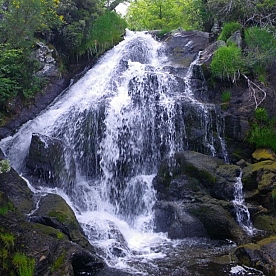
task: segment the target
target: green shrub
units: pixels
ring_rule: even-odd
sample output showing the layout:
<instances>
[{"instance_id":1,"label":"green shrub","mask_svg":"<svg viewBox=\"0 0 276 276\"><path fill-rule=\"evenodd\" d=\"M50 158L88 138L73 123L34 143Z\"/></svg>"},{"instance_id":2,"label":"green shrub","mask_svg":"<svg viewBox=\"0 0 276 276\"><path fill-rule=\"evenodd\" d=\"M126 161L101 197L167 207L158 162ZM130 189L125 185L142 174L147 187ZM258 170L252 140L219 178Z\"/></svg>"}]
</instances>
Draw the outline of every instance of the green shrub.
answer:
<instances>
[{"instance_id":1,"label":"green shrub","mask_svg":"<svg viewBox=\"0 0 276 276\"><path fill-rule=\"evenodd\" d=\"M269 118L268 113L266 109L261 107L259 107L255 110L254 114L254 118L258 120L260 122L268 122L269 120Z\"/></svg>"},{"instance_id":2,"label":"green shrub","mask_svg":"<svg viewBox=\"0 0 276 276\"><path fill-rule=\"evenodd\" d=\"M256 148L264 147L268 147L272 149L274 151L276 151L276 130L274 127L270 126L261 126L255 123L251 126L251 127L249 136L248 141L256 146Z\"/></svg>"},{"instance_id":3,"label":"green shrub","mask_svg":"<svg viewBox=\"0 0 276 276\"><path fill-rule=\"evenodd\" d=\"M35 75L34 77L34 72L37 70L39 65L37 60L31 58L30 53L21 49L13 49L8 45L4 44L0 44L0 105L5 105L8 101L16 96L20 96L24 98L29 98L33 96L36 92L40 90L42 83Z\"/></svg>"},{"instance_id":4,"label":"green shrub","mask_svg":"<svg viewBox=\"0 0 276 276\"><path fill-rule=\"evenodd\" d=\"M231 35L242 27L240 23L236 22L229 22L224 24L221 32L218 38L218 40L222 40L226 42L229 37L231 37Z\"/></svg>"},{"instance_id":5,"label":"green shrub","mask_svg":"<svg viewBox=\"0 0 276 276\"><path fill-rule=\"evenodd\" d=\"M14 255L13 260L13 265L17 268L19 275L20 276L33 276L34 274L35 260L31 258L28 258L25 254L19 253L18 252Z\"/></svg>"},{"instance_id":6,"label":"green shrub","mask_svg":"<svg viewBox=\"0 0 276 276\"><path fill-rule=\"evenodd\" d=\"M213 77L215 77L219 78L223 80L230 80L234 82L235 81L239 78L240 71L244 70L243 69L243 66L241 50L237 46L233 45L228 45L230 46L223 46L218 49L215 53L213 57L212 61L210 65L211 72Z\"/></svg>"},{"instance_id":7,"label":"green shrub","mask_svg":"<svg viewBox=\"0 0 276 276\"><path fill-rule=\"evenodd\" d=\"M14 237L15 236L9 233L0 233L0 239L2 242L5 248L8 249L13 248L15 239Z\"/></svg>"},{"instance_id":8,"label":"green shrub","mask_svg":"<svg viewBox=\"0 0 276 276\"><path fill-rule=\"evenodd\" d=\"M254 121L251 126L249 133L248 138L247 138L249 142L257 147L257 148L262 147L268 147L272 149L274 151L276 151L276 134L275 121L274 119L270 119L266 109L261 107L260 107L255 110L254 117Z\"/></svg>"},{"instance_id":9,"label":"green shrub","mask_svg":"<svg viewBox=\"0 0 276 276\"><path fill-rule=\"evenodd\" d=\"M62 254L58 256L58 257L55 261L52 267L51 266L51 271L52 273L60 269L60 268L64 262L66 254L65 256L65 253L62 253Z\"/></svg>"},{"instance_id":10,"label":"green shrub","mask_svg":"<svg viewBox=\"0 0 276 276\"><path fill-rule=\"evenodd\" d=\"M9 172L11 168L9 161L10 160L1 160L0 163L0 173L7 172Z\"/></svg>"},{"instance_id":11,"label":"green shrub","mask_svg":"<svg viewBox=\"0 0 276 276\"><path fill-rule=\"evenodd\" d=\"M252 27L245 30L245 39L246 47L245 51L246 61L247 65L257 74L260 69L264 67L275 59L276 53L276 40L272 33L264 29L257 27Z\"/></svg>"}]
</instances>

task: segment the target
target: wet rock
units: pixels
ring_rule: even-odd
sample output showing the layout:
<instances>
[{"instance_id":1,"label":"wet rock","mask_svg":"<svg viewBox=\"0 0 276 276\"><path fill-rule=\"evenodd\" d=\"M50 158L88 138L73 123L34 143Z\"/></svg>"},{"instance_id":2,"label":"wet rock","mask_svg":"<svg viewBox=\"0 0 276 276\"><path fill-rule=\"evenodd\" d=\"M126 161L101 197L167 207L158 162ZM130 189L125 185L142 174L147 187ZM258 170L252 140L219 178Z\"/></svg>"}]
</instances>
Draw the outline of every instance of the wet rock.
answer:
<instances>
[{"instance_id":1,"label":"wet rock","mask_svg":"<svg viewBox=\"0 0 276 276\"><path fill-rule=\"evenodd\" d=\"M14 194L14 187L18 187L19 193L23 182L19 181L21 179L14 177L12 189L7 189L5 193L1 191L0 194L1 221L0 236L4 235L8 235L14 239L12 244L5 248L8 254L5 260L5 266L0 265L0 275L9 275L14 272L14 266L12 262L14 256L17 252L29 258L34 260L34 276L59 275L69 275L73 276L76 269L81 273L87 272L91 273L95 273L105 267L103 260L96 256L94 248L90 245L86 246L80 241L81 245L77 244L78 240L74 239L75 242L70 241L69 236L63 233L57 226L58 224L67 227L66 220L62 223L57 220L61 217L57 215L52 220L56 224L49 226L27 221L25 215L21 213L17 206L25 212L27 208L22 208L21 202ZM54 208L54 204L57 200L47 201L43 203L52 205L44 206L45 209L50 207ZM69 208L64 202L58 206L62 207L61 212ZM74 237L71 224L70 223L69 231L72 237ZM0 240L0 252L4 247L1 238ZM10 174L14 175L15 172L11 170ZM0 259L2 262L2 256Z\"/></svg>"},{"instance_id":2,"label":"wet rock","mask_svg":"<svg viewBox=\"0 0 276 276\"><path fill-rule=\"evenodd\" d=\"M264 274L270 276L275 275L276 269L276 236L272 236L261 240L256 243L251 243L239 246L235 251L234 254L238 260L239 264L254 267L264 272Z\"/></svg>"},{"instance_id":3,"label":"wet rock","mask_svg":"<svg viewBox=\"0 0 276 276\"><path fill-rule=\"evenodd\" d=\"M28 158L27 156L26 166L31 174L36 177L40 181L44 181L48 186L53 187L57 187L62 188L66 191L71 191L73 187L75 182L76 170L74 160L71 151L61 140L36 133L32 135L32 138ZM32 183L36 183L35 181Z\"/></svg>"},{"instance_id":4,"label":"wet rock","mask_svg":"<svg viewBox=\"0 0 276 276\"><path fill-rule=\"evenodd\" d=\"M234 241L238 243L242 242L246 235L245 234L235 220L233 214L229 210L233 209L232 204L221 201L215 200L207 196L203 200L202 204L198 204L190 205L188 210L191 214L199 219L204 226L209 236L214 239L229 239Z\"/></svg>"},{"instance_id":5,"label":"wet rock","mask_svg":"<svg viewBox=\"0 0 276 276\"><path fill-rule=\"evenodd\" d=\"M205 32L195 31L187 31L177 30L171 33L170 33L164 37L166 43L165 50L168 54L169 59L172 63L177 65L181 65L181 67L188 67L190 64L196 57L199 51L204 50L209 44L209 33Z\"/></svg>"},{"instance_id":6,"label":"wet rock","mask_svg":"<svg viewBox=\"0 0 276 276\"><path fill-rule=\"evenodd\" d=\"M239 166L226 164L224 165L220 165L216 170L216 181L212 189L211 193L215 198L227 200L232 200L234 199L235 183L237 182L237 178L240 174L241 170Z\"/></svg>"},{"instance_id":7,"label":"wet rock","mask_svg":"<svg viewBox=\"0 0 276 276\"><path fill-rule=\"evenodd\" d=\"M12 167L9 172L6 172L0 173L0 191L6 194L10 200L16 207L21 212L25 214L29 213L32 209L34 207L33 200L33 195L29 188L28 187L26 181L21 178L16 171L15 171Z\"/></svg>"},{"instance_id":8,"label":"wet rock","mask_svg":"<svg viewBox=\"0 0 276 276\"><path fill-rule=\"evenodd\" d=\"M237 177L240 173L240 169L238 166L225 164L223 160L196 152L192 151L183 151L185 152L180 152L175 155L174 159L165 161L160 165L157 177L154 181L154 188L158 191L161 198L168 198L172 196L172 194L184 196L185 190L196 190L204 188L208 189L209 193L216 198L221 199L232 200L233 198L234 185ZM178 184L178 176L182 174L181 182ZM173 192L173 188L175 184L179 187ZM159 184L155 184L157 179Z\"/></svg>"},{"instance_id":9,"label":"wet rock","mask_svg":"<svg viewBox=\"0 0 276 276\"><path fill-rule=\"evenodd\" d=\"M43 224L54 228L59 230L63 233L68 236L68 239L78 244L87 249L91 247L82 230L78 222L74 213L65 200L58 195L54 194L48 194L41 198L39 202L38 208L32 215L29 219L34 222Z\"/></svg>"},{"instance_id":10,"label":"wet rock","mask_svg":"<svg viewBox=\"0 0 276 276\"><path fill-rule=\"evenodd\" d=\"M86 251L81 251L73 254L72 259L72 265L74 273L74 276L81 275L85 275L87 272L87 275L98 275L97 273L102 270L106 266L103 263L99 262L95 263L95 256Z\"/></svg>"},{"instance_id":11,"label":"wet rock","mask_svg":"<svg viewBox=\"0 0 276 276\"><path fill-rule=\"evenodd\" d=\"M198 235L202 236L206 235L215 239L230 239L240 243L245 236L242 229L235 220L235 211L232 202L234 191L234 186L240 173L240 169L238 166L225 164L223 160L195 152L188 151L175 154L175 159L166 162L161 165L153 184L157 192L157 197L158 201L155 206L155 216L156 230L168 232L171 237L178 237L186 235L195 235L198 230ZM191 225L190 233L187 229L187 225Z\"/></svg>"},{"instance_id":12,"label":"wet rock","mask_svg":"<svg viewBox=\"0 0 276 276\"><path fill-rule=\"evenodd\" d=\"M186 211L184 206L180 203L174 202L166 202L162 201L157 203L154 207L155 219L155 232L167 232L169 238L174 239L181 239L189 237L206 237L207 233L202 223L197 218L192 216Z\"/></svg>"}]
</instances>

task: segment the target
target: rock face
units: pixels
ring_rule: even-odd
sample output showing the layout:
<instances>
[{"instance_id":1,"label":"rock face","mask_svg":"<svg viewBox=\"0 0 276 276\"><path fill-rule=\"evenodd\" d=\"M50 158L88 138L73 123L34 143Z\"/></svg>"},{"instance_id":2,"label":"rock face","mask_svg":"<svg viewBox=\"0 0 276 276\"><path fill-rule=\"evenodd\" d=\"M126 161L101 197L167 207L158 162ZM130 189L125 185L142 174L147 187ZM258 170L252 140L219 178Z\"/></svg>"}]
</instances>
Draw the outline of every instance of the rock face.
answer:
<instances>
[{"instance_id":1,"label":"rock face","mask_svg":"<svg viewBox=\"0 0 276 276\"><path fill-rule=\"evenodd\" d=\"M153 183L157 193L157 201L154 207L156 231L162 231L167 232L170 238L201 237L210 237L216 239L231 239L241 245L235 250L232 257L238 264L253 267L264 272L265 275L275 275L276 269L276 242L275 194L276 165L275 153L268 149L258 149L252 154L252 159L255 163L249 163L240 159L239 166L226 164L222 160L195 152L187 151L176 154L172 160L168 160L161 165ZM254 236L247 236L237 222L232 201L233 197L233 188L238 176L242 176L247 204L250 211L255 230Z\"/></svg>"},{"instance_id":2,"label":"rock face","mask_svg":"<svg viewBox=\"0 0 276 276\"><path fill-rule=\"evenodd\" d=\"M36 133L32 135L31 146L30 144L29 154L27 158L26 165L30 172L34 176L38 178L38 184L42 181L46 182L46 186L64 188L65 191L71 191L74 185L75 181L76 172L75 163L71 151L61 140Z\"/></svg>"},{"instance_id":3,"label":"rock face","mask_svg":"<svg viewBox=\"0 0 276 276\"><path fill-rule=\"evenodd\" d=\"M42 42L41 42L36 43L36 44L38 48L35 52L35 56L38 61L40 62L40 66L39 70L36 74L39 76L44 77L57 77L59 76L59 72L58 67L56 63L56 61L54 57L54 50L49 48L49 47Z\"/></svg>"},{"instance_id":4,"label":"rock face","mask_svg":"<svg viewBox=\"0 0 276 276\"><path fill-rule=\"evenodd\" d=\"M230 165L226 165L222 160L195 152L189 151L185 151L175 155L175 159L162 165L154 181L154 186L157 191L157 197L158 201L155 205L155 217L156 231L167 231L170 238L198 237L207 236L216 239L230 239L239 242L246 236L235 220L234 208L231 199L233 199L233 188L239 170L239 166Z\"/></svg>"},{"instance_id":5,"label":"rock face","mask_svg":"<svg viewBox=\"0 0 276 276\"><path fill-rule=\"evenodd\" d=\"M94 248L89 243L83 234L73 212L63 199L56 195L48 195L41 199L38 209L30 216L24 216L34 208L34 199L36 198L28 188L26 182L12 169L8 172L4 172L0 174L0 218L1 222L0 239L0 275L10 275L18 272L14 264L14 259L16 255L21 254L27 261L35 276L52 275L81 275L88 272L94 275L106 267L102 259L96 256Z\"/></svg>"}]
</instances>

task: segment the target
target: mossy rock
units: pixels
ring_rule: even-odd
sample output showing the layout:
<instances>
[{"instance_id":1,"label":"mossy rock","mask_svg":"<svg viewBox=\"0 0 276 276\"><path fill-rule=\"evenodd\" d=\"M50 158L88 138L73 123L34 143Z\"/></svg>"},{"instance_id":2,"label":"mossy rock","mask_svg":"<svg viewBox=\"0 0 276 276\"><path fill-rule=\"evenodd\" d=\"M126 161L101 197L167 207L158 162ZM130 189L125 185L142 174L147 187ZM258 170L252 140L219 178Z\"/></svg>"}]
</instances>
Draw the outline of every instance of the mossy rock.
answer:
<instances>
[{"instance_id":1,"label":"mossy rock","mask_svg":"<svg viewBox=\"0 0 276 276\"><path fill-rule=\"evenodd\" d=\"M33 194L30 189L29 189L25 180L20 177L16 171L12 168L11 168L9 172L4 172L0 174L0 191L1 191L6 194L9 199L17 209L21 212L25 214L29 213L33 208L34 207L33 200Z\"/></svg>"},{"instance_id":2,"label":"mossy rock","mask_svg":"<svg viewBox=\"0 0 276 276\"><path fill-rule=\"evenodd\" d=\"M242 265L249 266L249 267L254 266L261 257L260 258L261 253L260 251L261 247L258 245L254 243L247 243L249 244L242 245L237 248L234 253L234 254L238 260L238 263Z\"/></svg>"},{"instance_id":3,"label":"mossy rock","mask_svg":"<svg viewBox=\"0 0 276 276\"><path fill-rule=\"evenodd\" d=\"M40 205L38 209L33 215L42 218L37 222L49 224L48 225L61 230L64 234L68 236L69 239L77 243L85 248L91 248L90 244L84 235L75 215L73 211L63 198L58 195L54 194L49 194L40 200Z\"/></svg>"},{"instance_id":4,"label":"mossy rock","mask_svg":"<svg viewBox=\"0 0 276 276\"><path fill-rule=\"evenodd\" d=\"M256 243L251 243L245 244L240 246L235 250L234 255L237 259L239 264L257 268L258 269L263 271L265 276L266 275L270 276L275 275L276 267L276 236L271 236L261 240Z\"/></svg>"},{"instance_id":5,"label":"mossy rock","mask_svg":"<svg viewBox=\"0 0 276 276\"><path fill-rule=\"evenodd\" d=\"M276 218L268 215L263 214L256 216L254 219L254 225L257 229L266 231L270 232L274 234L276 234Z\"/></svg>"},{"instance_id":6,"label":"mossy rock","mask_svg":"<svg viewBox=\"0 0 276 276\"><path fill-rule=\"evenodd\" d=\"M263 190L267 192L271 191L275 186L276 180L276 162L268 160L264 161L249 165L243 169L243 174L242 179L244 186L245 189L251 191L258 188L260 191Z\"/></svg>"},{"instance_id":7,"label":"mossy rock","mask_svg":"<svg viewBox=\"0 0 276 276\"><path fill-rule=\"evenodd\" d=\"M159 167L157 175L161 180L162 178L163 186L169 187L171 180L180 175L187 175L188 178L194 179L207 186L212 186L216 181L216 170L219 165L225 164L224 161L217 158L196 152L187 150L188 151L179 152L174 155L170 160L163 161Z\"/></svg>"},{"instance_id":8,"label":"mossy rock","mask_svg":"<svg viewBox=\"0 0 276 276\"><path fill-rule=\"evenodd\" d=\"M255 150L252 155L253 158L258 162L266 160L276 161L276 155L271 149L267 148L260 148L256 150Z\"/></svg>"},{"instance_id":9,"label":"mossy rock","mask_svg":"<svg viewBox=\"0 0 276 276\"><path fill-rule=\"evenodd\" d=\"M204 226L209 236L214 239L229 239L239 243L246 237L242 230L240 226L236 223L235 219L231 216L227 209L227 202L213 199L212 198L209 203L208 200L211 197L205 196L204 202L208 202L208 203L198 204L193 204L189 207L188 211L194 216L198 218Z\"/></svg>"}]
</instances>

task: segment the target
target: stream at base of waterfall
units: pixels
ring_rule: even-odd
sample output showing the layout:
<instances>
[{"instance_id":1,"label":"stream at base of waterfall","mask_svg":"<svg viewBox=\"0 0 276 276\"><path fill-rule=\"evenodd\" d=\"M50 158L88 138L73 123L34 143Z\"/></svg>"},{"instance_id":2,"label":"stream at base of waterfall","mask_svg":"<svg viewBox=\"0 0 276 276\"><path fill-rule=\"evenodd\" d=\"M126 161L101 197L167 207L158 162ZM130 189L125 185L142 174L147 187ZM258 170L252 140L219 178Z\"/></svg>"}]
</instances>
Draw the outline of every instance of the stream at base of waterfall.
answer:
<instances>
[{"instance_id":1,"label":"stream at base of waterfall","mask_svg":"<svg viewBox=\"0 0 276 276\"><path fill-rule=\"evenodd\" d=\"M104 258L108 266L118 271L117 275L263 275L261 272L234 264L231 259L230 253L236 245L230 241L216 241L205 238L189 238L181 240L169 240L165 233L154 233L154 217L152 209L156 199L152 181L157 171L157 167L162 159L171 157L177 151L189 149L189 121L192 115L197 117L198 128L203 130L204 134L200 142L207 153L214 155L219 154L227 159L220 123L213 129L213 117L215 107L210 104L205 105L195 99L189 83L192 63L184 78L172 76L161 44L148 34L127 32L125 40L104 55L95 66L52 103L49 107L33 120L22 126L14 136L3 139L0 145L15 169L24 176L26 172L25 161L31 141L32 133L37 133L62 140L69 149L75 163L76 177L73 187L69 189L65 179L55 188L50 188L46 185L30 186L35 193L56 193L62 196L73 209L79 222L91 244L97 248L97 254ZM186 116L185 102L197 111ZM48 147L46 140L43 147ZM217 135L216 143L213 135Z\"/></svg>"}]
</instances>

